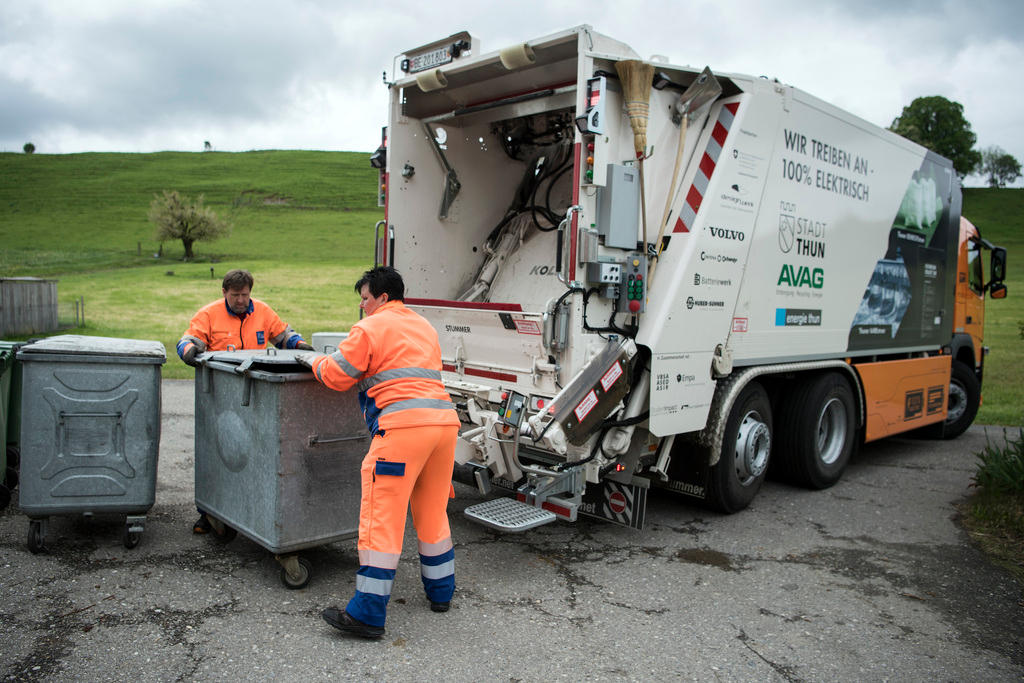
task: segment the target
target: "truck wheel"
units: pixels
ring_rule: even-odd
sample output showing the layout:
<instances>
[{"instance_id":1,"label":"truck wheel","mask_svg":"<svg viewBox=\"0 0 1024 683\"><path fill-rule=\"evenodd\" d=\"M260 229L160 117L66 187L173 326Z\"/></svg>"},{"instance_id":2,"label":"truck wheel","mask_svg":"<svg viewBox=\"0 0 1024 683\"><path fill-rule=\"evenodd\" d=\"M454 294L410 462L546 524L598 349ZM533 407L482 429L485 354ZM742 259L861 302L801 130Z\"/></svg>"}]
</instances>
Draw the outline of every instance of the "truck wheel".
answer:
<instances>
[{"instance_id":1,"label":"truck wheel","mask_svg":"<svg viewBox=\"0 0 1024 683\"><path fill-rule=\"evenodd\" d=\"M836 372L829 372L824 374L811 376L801 381L795 392L780 403L775 466L786 480L813 489L826 489L839 481L852 455L856 442L856 405L853 392L848 382Z\"/></svg>"},{"instance_id":2,"label":"truck wheel","mask_svg":"<svg viewBox=\"0 0 1024 683\"><path fill-rule=\"evenodd\" d=\"M947 439L956 438L964 432L972 423L976 416L980 402L980 384L975 374L967 364L957 360L952 360L951 377L948 393L948 414L943 426L942 438Z\"/></svg>"},{"instance_id":3,"label":"truck wheel","mask_svg":"<svg viewBox=\"0 0 1024 683\"><path fill-rule=\"evenodd\" d=\"M734 513L747 507L757 494L765 478L772 446L772 424L771 407L767 393L759 383L751 382L741 391L730 412L723 435L721 454L719 460L711 469L707 502L710 507L725 513Z\"/></svg>"}]
</instances>

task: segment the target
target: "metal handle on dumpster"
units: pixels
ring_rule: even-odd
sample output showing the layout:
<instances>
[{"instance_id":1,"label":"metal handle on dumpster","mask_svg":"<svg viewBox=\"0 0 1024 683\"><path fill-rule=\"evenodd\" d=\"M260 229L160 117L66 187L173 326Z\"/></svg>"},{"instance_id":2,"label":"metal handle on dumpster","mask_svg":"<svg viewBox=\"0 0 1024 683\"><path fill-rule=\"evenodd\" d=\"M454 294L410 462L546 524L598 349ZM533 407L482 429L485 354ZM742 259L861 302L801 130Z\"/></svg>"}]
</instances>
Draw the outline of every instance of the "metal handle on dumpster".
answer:
<instances>
[{"instance_id":1,"label":"metal handle on dumpster","mask_svg":"<svg viewBox=\"0 0 1024 683\"><path fill-rule=\"evenodd\" d=\"M251 397L252 383L252 378L248 370L256 359L256 356L251 356L234 368L235 372L244 375L243 390L243 395L241 403L242 406L249 406Z\"/></svg>"},{"instance_id":2,"label":"metal handle on dumpster","mask_svg":"<svg viewBox=\"0 0 1024 683\"><path fill-rule=\"evenodd\" d=\"M211 392L212 384L212 370L207 363L204 362L202 366L201 379L201 391L207 394Z\"/></svg>"},{"instance_id":3,"label":"metal handle on dumpster","mask_svg":"<svg viewBox=\"0 0 1024 683\"><path fill-rule=\"evenodd\" d=\"M308 439L308 444L310 447L323 444L328 444L349 441L360 441L365 440L369 437L366 435L347 436L331 437L322 437L319 435L311 435Z\"/></svg>"}]
</instances>

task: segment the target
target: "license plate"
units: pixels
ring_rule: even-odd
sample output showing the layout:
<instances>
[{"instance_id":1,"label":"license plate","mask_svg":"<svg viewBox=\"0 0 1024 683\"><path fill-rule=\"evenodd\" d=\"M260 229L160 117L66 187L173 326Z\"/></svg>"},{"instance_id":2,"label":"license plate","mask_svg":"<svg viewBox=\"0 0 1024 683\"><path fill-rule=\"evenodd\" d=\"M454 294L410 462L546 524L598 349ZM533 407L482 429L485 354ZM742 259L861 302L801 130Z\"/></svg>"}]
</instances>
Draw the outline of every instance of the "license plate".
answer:
<instances>
[{"instance_id":1,"label":"license plate","mask_svg":"<svg viewBox=\"0 0 1024 683\"><path fill-rule=\"evenodd\" d=\"M452 57L448 47L443 47L423 54L412 57L409 61L409 73L414 73L452 62Z\"/></svg>"}]
</instances>

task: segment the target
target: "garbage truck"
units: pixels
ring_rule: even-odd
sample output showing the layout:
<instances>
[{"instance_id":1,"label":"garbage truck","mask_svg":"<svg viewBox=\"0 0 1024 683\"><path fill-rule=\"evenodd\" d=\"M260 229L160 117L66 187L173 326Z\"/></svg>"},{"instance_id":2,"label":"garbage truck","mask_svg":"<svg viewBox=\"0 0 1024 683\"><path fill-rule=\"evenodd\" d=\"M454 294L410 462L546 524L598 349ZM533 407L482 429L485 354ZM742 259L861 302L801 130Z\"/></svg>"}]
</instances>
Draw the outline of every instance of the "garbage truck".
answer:
<instances>
[{"instance_id":1,"label":"garbage truck","mask_svg":"<svg viewBox=\"0 0 1024 683\"><path fill-rule=\"evenodd\" d=\"M1006 250L988 243L961 213L961 187L950 160L781 81L643 59L631 48L584 25L486 53L477 37L463 31L397 55L389 88L388 120L370 164L379 170L379 198L385 217L376 227L375 263L395 266L409 283L406 303L432 322L441 337L444 382L464 423L456 451L457 472L491 498L465 509L468 517L499 530L516 531L586 515L641 529L649 488L664 487L728 514L747 508L769 474L813 489L837 483L859 444L908 431L951 439L969 427L979 406L985 353L982 336L985 297L1005 298Z\"/></svg>"}]
</instances>

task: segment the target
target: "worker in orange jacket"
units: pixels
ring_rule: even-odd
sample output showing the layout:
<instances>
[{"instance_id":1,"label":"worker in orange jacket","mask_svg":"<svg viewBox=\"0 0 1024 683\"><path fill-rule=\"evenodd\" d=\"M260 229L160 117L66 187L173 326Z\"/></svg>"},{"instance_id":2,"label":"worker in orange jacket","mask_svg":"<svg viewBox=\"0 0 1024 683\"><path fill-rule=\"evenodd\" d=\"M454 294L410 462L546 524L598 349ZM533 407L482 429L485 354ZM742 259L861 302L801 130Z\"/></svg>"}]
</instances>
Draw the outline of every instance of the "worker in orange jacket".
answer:
<instances>
[{"instance_id":1,"label":"worker in orange jacket","mask_svg":"<svg viewBox=\"0 0 1024 683\"><path fill-rule=\"evenodd\" d=\"M251 298L251 291L254 284L253 276L246 270L231 270L223 277L222 286L223 299L215 301L201 308L192 318L188 329L177 345L178 354L184 362L190 365L196 365L196 355L208 351L263 349L270 343L279 348L313 350L311 346L265 303Z\"/></svg>"},{"instance_id":2,"label":"worker in orange jacket","mask_svg":"<svg viewBox=\"0 0 1024 683\"><path fill-rule=\"evenodd\" d=\"M432 611L447 612L454 592L454 553L446 507L453 490L451 480L460 421L441 379L441 355L438 334L425 319L404 305L404 284L399 273L386 265L365 272L355 286L366 316L353 326L334 354L298 354L299 362L311 368L317 380L336 391L358 388L360 404L373 440L361 468L361 500L358 539L359 567L354 595L343 610L331 606L321 613L325 621L346 633L373 639L383 635L388 601L402 549L407 510L410 506L417 534L422 580Z\"/></svg>"},{"instance_id":3,"label":"worker in orange jacket","mask_svg":"<svg viewBox=\"0 0 1024 683\"><path fill-rule=\"evenodd\" d=\"M279 348L310 350L314 349L266 304L250 297L255 278L248 271L236 269L226 273L222 281L223 299L215 301L201 308L192 318L188 329L177 345L177 351L182 360L189 365L198 366L197 355L209 351L263 349L270 343ZM208 533L211 527L205 513L200 510L200 518L193 526L193 533L201 534Z\"/></svg>"}]
</instances>

